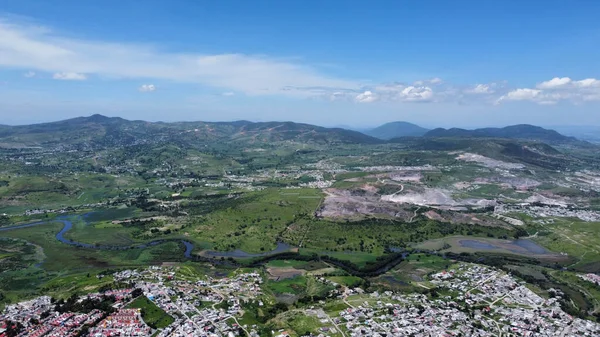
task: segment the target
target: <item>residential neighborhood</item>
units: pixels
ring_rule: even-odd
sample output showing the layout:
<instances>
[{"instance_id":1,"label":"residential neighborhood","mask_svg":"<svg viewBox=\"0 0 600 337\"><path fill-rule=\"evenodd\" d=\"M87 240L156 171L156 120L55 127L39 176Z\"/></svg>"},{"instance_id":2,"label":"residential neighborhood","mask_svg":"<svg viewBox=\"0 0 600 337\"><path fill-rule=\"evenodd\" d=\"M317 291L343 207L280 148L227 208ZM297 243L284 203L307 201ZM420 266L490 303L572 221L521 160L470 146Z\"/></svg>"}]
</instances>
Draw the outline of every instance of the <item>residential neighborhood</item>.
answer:
<instances>
[{"instance_id":1,"label":"residential neighborhood","mask_svg":"<svg viewBox=\"0 0 600 337\"><path fill-rule=\"evenodd\" d=\"M321 323L318 336L564 336L600 336L600 324L573 317L561 310L559 290L554 297L545 298L532 291L525 283L502 271L482 265L461 263L451 269L431 274L428 280L429 292L406 294L389 291L365 293L364 289L339 287L331 301L343 305L345 309L333 313L322 310L326 302L315 303L297 309L304 315L318 319ZM73 301L59 301L47 296L7 306L0 318L4 325L0 330L0 336L5 336L7 323L22 327L19 336L47 337L62 336L149 336L164 337L261 336L256 325L239 324L245 305L252 302L261 306L263 278L259 272L241 272L218 278L208 276L197 278L182 275L177 268L153 266L142 270L123 270L113 274L115 281L134 286L130 288L109 290L82 296ZM172 319L167 326L151 327L144 319L145 311L152 309L132 307L135 298L146 298ZM99 303L111 300L111 310L105 311L97 309L84 313L62 310L70 303ZM271 336L289 336L285 330L273 331ZM319 282L332 283L325 278L319 278Z\"/></svg>"}]
</instances>

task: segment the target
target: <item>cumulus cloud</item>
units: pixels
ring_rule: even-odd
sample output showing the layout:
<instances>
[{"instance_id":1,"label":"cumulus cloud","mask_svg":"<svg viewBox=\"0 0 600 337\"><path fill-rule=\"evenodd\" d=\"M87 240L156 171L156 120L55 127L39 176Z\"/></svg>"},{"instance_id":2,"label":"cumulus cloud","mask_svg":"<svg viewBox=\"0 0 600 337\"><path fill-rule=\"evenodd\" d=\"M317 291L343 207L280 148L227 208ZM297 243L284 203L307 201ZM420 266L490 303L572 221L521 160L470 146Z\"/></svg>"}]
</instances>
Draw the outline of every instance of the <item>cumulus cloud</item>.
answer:
<instances>
[{"instance_id":1,"label":"cumulus cloud","mask_svg":"<svg viewBox=\"0 0 600 337\"><path fill-rule=\"evenodd\" d=\"M551 80L542 82L537 85L537 88L542 89L553 89L562 87L572 82L570 78L569 77L565 77L561 78L556 77L552 79Z\"/></svg>"},{"instance_id":2,"label":"cumulus cloud","mask_svg":"<svg viewBox=\"0 0 600 337\"><path fill-rule=\"evenodd\" d=\"M508 93L505 97L509 100L529 100L534 99L539 96L542 91L540 90L525 88L521 88L523 89L518 89L508 92Z\"/></svg>"},{"instance_id":3,"label":"cumulus cloud","mask_svg":"<svg viewBox=\"0 0 600 337\"><path fill-rule=\"evenodd\" d=\"M64 80L79 81L86 80L87 76L84 74L73 72L58 72L53 75L53 79L58 80Z\"/></svg>"},{"instance_id":4,"label":"cumulus cloud","mask_svg":"<svg viewBox=\"0 0 600 337\"><path fill-rule=\"evenodd\" d=\"M589 88L596 87L596 88L600 87L600 80L592 78L581 80L572 82L576 87L583 88Z\"/></svg>"},{"instance_id":5,"label":"cumulus cloud","mask_svg":"<svg viewBox=\"0 0 600 337\"><path fill-rule=\"evenodd\" d=\"M360 103L368 103L376 101L378 99L376 95L372 92L368 90L362 93L358 94L355 98L356 101Z\"/></svg>"},{"instance_id":6,"label":"cumulus cloud","mask_svg":"<svg viewBox=\"0 0 600 337\"><path fill-rule=\"evenodd\" d=\"M475 86L471 88L467 88L467 89L463 91L468 94L478 94L476 95L483 94L491 94L495 92L495 91L492 87L495 85L485 84L476 84Z\"/></svg>"},{"instance_id":7,"label":"cumulus cloud","mask_svg":"<svg viewBox=\"0 0 600 337\"><path fill-rule=\"evenodd\" d=\"M422 86L423 87L408 86L401 91L400 95L401 99L405 101L416 102L430 101L433 96L433 91L430 87Z\"/></svg>"},{"instance_id":8,"label":"cumulus cloud","mask_svg":"<svg viewBox=\"0 0 600 337\"><path fill-rule=\"evenodd\" d=\"M543 105L556 104L562 101L566 101L574 103L588 102L593 101L600 101L600 80L591 78L580 80L573 80L568 77L555 77L550 80L538 83L535 89L529 88L525 88L513 90L504 95L499 98L498 102L507 101L531 101Z\"/></svg>"},{"instance_id":9,"label":"cumulus cloud","mask_svg":"<svg viewBox=\"0 0 600 337\"><path fill-rule=\"evenodd\" d=\"M137 89L141 92L152 92L156 90L156 86L152 84L143 84Z\"/></svg>"},{"instance_id":10,"label":"cumulus cloud","mask_svg":"<svg viewBox=\"0 0 600 337\"><path fill-rule=\"evenodd\" d=\"M32 78L36 76L36 73L32 71L29 71L23 74L23 76L27 78Z\"/></svg>"}]
</instances>

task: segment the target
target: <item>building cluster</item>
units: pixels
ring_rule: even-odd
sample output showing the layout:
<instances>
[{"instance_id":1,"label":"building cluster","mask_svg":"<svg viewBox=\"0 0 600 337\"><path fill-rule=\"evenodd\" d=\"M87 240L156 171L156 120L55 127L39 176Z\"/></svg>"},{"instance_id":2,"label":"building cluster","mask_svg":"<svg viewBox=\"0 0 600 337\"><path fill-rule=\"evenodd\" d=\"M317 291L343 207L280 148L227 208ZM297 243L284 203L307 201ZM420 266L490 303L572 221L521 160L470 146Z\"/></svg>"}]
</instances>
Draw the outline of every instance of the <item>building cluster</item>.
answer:
<instances>
[{"instance_id":1,"label":"building cluster","mask_svg":"<svg viewBox=\"0 0 600 337\"><path fill-rule=\"evenodd\" d=\"M94 337L117 336L139 337L152 335L152 329L144 323L141 317L140 309L122 309L110 315L89 330L89 336Z\"/></svg>"},{"instance_id":2,"label":"building cluster","mask_svg":"<svg viewBox=\"0 0 600 337\"><path fill-rule=\"evenodd\" d=\"M56 303L48 296L43 296L34 299L7 306L2 314L0 314L0 320L4 326L8 323L21 326L18 336L39 337L73 337L82 335L84 328L92 328L106 316L106 313L98 309L94 309L87 313L78 313L68 312L60 313L56 311ZM117 336L118 334L114 334L91 335L92 336ZM82 296L79 300L84 300L88 296ZM0 336L3 336L4 331L0 330Z\"/></svg>"},{"instance_id":3,"label":"building cluster","mask_svg":"<svg viewBox=\"0 0 600 337\"><path fill-rule=\"evenodd\" d=\"M95 309L87 313L69 312L57 312L56 302L47 296L7 306L0 316L0 337L7 330L6 326L8 322L22 325L18 336L48 337L69 336L78 336L87 330L87 335L92 337L123 336L198 337L238 336L243 335L258 336L255 327L241 326L237 319L242 314L241 307L244 302L254 301L258 303L261 292L262 276L257 273L240 273L233 277L200 279L196 277L188 278L178 278L174 268L151 267L144 270L125 270L113 274L114 280L134 283L136 287L129 289L117 289L99 293L91 293L77 298L78 302L110 298L115 300L110 313ZM140 289L143 295L176 320L167 327L155 331L144 322L141 309L129 308L128 304L134 300L131 295L134 289Z\"/></svg>"},{"instance_id":4,"label":"building cluster","mask_svg":"<svg viewBox=\"0 0 600 337\"><path fill-rule=\"evenodd\" d=\"M590 222L596 222L600 221L600 212L592 210L580 209L573 209L566 207L553 205L535 206L528 203L521 203L523 204L503 205L501 207L497 207L495 212L499 214L512 213L522 213L537 218L557 217L578 218L583 221Z\"/></svg>"},{"instance_id":5,"label":"building cluster","mask_svg":"<svg viewBox=\"0 0 600 337\"><path fill-rule=\"evenodd\" d=\"M319 335L374 336L600 336L600 324L570 316L559 305L560 293L550 298L541 297L526 287L525 283L500 270L476 264L461 263L449 270L430 275L425 294L415 293L411 294L388 292L365 293L361 288L350 289L341 286L338 291L339 299L347 308L335 314L328 315L320 306L323 302L301 310L308 316L316 316L320 322ZM263 279L259 273L236 273L229 277L217 278L188 275L176 267L153 267L141 270L125 270L113 274L115 281L136 285L132 288L111 290L100 293L91 293L78 298L77 302L110 298L114 303L110 310L94 309L85 313L60 310L56 302L47 296L7 306L0 316L0 336L12 325L19 325L19 336L48 337L87 335L93 337L123 336L190 337L226 337L244 336L259 337L257 325L249 326L238 321L243 313L242 305L252 303L261 306L263 298L262 287ZM144 309L131 308L132 294L144 296L174 319L173 323L155 330L144 322ZM598 275L580 275L580 277L598 281ZM285 331L273 331L273 335L287 336ZM323 282L331 282L324 278L318 278Z\"/></svg>"},{"instance_id":6,"label":"building cluster","mask_svg":"<svg viewBox=\"0 0 600 337\"><path fill-rule=\"evenodd\" d=\"M577 275L578 277L582 279L600 286L600 276L595 274L589 273L587 274L583 274Z\"/></svg>"},{"instance_id":7,"label":"building cluster","mask_svg":"<svg viewBox=\"0 0 600 337\"><path fill-rule=\"evenodd\" d=\"M172 268L151 267L143 271L127 270L114 274L115 280L130 282L135 282L137 288L142 289L145 296L172 317L177 317L174 323L158 333L156 337L185 337L232 336L245 335L258 336L253 327L241 326L237 319L242 314L241 307L244 302L259 301L258 296L262 295L261 286L263 281L261 275L257 273L242 273L233 277L197 279L191 278L179 278Z\"/></svg>"},{"instance_id":8,"label":"building cluster","mask_svg":"<svg viewBox=\"0 0 600 337\"><path fill-rule=\"evenodd\" d=\"M346 336L524 336L600 336L600 324L594 322L572 317L560 309L559 298L544 298L536 294L519 281L504 272L491 268L474 264L460 264L457 268L431 275L430 279L435 295L428 296L421 294L396 294L392 292L363 294L359 291L347 289L343 299L348 308L328 318L334 326L327 328L327 333L323 332L323 336L339 331L346 332Z\"/></svg>"}]
</instances>

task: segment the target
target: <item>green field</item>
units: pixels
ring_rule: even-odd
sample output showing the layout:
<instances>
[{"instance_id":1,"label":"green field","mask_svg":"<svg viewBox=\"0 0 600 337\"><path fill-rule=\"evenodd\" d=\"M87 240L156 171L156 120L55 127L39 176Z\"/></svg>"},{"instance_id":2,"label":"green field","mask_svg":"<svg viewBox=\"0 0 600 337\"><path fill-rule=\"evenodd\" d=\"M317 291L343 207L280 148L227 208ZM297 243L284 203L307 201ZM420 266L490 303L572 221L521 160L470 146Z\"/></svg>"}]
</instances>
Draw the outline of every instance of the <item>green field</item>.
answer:
<instances>
[{"instance_id":1,"label":"green field","mask_svg":"<svg viewBox=\"0 0 600 337\"><path fill-rule=\"evenodd\" d=\"M583 271L600 271L600 222L584 222L578 219L554 218L553 221L545 224L532 224L529 232L538 233L533 239L545 247L554 251L568 254L572 258L576 259L576 263L570 266Z\"/></svg>"},{"instance_id":2,"label":"green field","mask_svg":"<svg viewBox=\"0 0 600 337\"><path fill-rule=\"evenodd\" d=\"M295 190L293 195L283 193L278 189L268 189L263 191L249 193L240 199L233 201L230 206L217 209L212 212L193 221L185 232L197 240L210 242L216 251L225 251L240 249L250 253L258 253L275 249L279 233L284 231L300 216L311 214L320 202L321 193L317 190L311 189L301 189Z\"/></svg>"},{"instance_id":3,"label":"green field","mask_svg":"<svg viewBox=\"0 0 600 337\"><path fill-rule=\"evenodd\" d=\"M338 284L348 287L352 288L360 286L364 283L364 279L354 276L331 276L326 278Z\"/></svg>"},{"instance_id":4,"label":"green field","mask_svg":"<svg viewBox=\"0 0 600 337\"><path fill-rule=\"evenodd\" d=\"M141 309L142 318L146 324L155 329L159 329L164 328L168 326L174 322L174 318L169 315L146 297L145 296L141 296L137 298L126 307L131 308L137 308Z\"/></svg>"},{"instance_id":5,"label":"green field","mask_svg":"<svg viewBox=\"0 0 600 337\"><path fill-rule=\"evenodd\" d=\"M272 281L268 283L268 288L272 291L277 294L300 294L306 291L307 287L307 278L303 276L297 276L290 279L286 279L279 281Z\"/></svg>"}]
</instances>

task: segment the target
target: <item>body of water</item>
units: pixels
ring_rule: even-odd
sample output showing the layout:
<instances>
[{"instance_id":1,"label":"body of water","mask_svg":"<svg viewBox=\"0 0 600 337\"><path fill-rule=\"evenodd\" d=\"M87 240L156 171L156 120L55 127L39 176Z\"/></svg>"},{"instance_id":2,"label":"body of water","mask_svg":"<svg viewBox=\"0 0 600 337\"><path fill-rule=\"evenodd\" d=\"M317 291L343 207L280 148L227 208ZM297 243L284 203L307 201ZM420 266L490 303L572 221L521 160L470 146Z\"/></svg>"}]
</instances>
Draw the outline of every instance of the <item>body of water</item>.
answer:
<instances>
[{"instance_id":1,"label":"body of water","mask_svg":"<svg viewBox=\"0 0 600 337\"><path fill-rule=\"evenodd\" d=\"M526 239L521 239L513 240L506 242L499 242L497 243L489 241L472 239L466 239L464 240L460 240L459 242L462 247L475 249L482 250L500 250L504 249L516 253L521 253L519 254L528 253L537 255L552 254L548 250L534 242L530 240Z\"/></svg>"}]
</instances>

